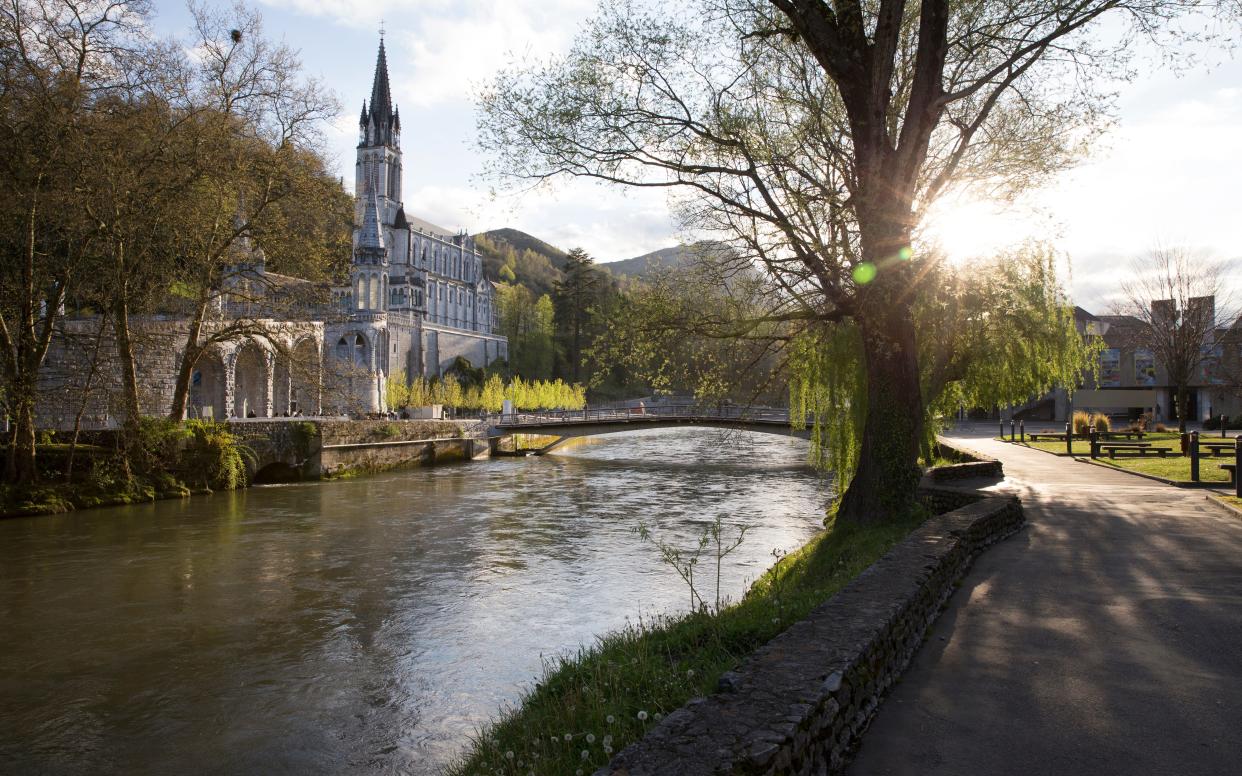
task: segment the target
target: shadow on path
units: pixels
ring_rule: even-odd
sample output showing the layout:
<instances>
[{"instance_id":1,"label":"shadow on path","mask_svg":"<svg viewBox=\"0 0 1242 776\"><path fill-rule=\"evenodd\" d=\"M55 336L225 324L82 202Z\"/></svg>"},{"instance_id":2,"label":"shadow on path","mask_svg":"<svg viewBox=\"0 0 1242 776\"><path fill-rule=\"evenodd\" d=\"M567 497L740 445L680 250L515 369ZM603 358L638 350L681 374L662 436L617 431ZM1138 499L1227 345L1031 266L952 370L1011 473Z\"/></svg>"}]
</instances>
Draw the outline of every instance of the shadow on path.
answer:
<instances>
[{"instance_id":1,"label":"shadow on path","mask_svg":"<svg viewBox=\"0 0 1242 776\"><path fill-rule=\"evenodd\" d=\"M1006 479L987 488L1022 496L1028 528L980 556L900 682L882 706L848 772L852 774L1221 774L1242 772L1242 550L1242 522L1208 504L1202 493L1164 486L965 432L949 436L1004 462Z\"/></svg>"}]
</instances>

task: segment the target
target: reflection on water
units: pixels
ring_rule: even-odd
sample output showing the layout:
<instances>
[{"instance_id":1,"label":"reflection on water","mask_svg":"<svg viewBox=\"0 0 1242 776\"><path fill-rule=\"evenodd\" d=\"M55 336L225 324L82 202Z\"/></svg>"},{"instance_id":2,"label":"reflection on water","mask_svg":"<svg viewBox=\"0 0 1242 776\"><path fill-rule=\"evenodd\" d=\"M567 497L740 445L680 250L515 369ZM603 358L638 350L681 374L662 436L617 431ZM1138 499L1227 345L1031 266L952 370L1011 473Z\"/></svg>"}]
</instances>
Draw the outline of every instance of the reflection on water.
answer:
<instances>
[{"instance_id":1,"label":"reflection on water","mask_svg":"<svg viewBox=\"0 0 1242 776\"><path fill-rule=\"evenodd\" d=\"M632 531L641 518L662 538L688 544L718 514L730 525L753 524L744 546L728 559L722 588L736 594L768 564L771 548L792 549L819 529L827 486L803 466L807 443L777 436L674 429L611 436L563 448L563 454L401 472L350 481L269 487L173 502L0 522L0 773L431 773L462 746L465 738L538 673L541 656L569 650L641 613L679 611L687 600L682 583Z\"/></svg>"}]
</instances>

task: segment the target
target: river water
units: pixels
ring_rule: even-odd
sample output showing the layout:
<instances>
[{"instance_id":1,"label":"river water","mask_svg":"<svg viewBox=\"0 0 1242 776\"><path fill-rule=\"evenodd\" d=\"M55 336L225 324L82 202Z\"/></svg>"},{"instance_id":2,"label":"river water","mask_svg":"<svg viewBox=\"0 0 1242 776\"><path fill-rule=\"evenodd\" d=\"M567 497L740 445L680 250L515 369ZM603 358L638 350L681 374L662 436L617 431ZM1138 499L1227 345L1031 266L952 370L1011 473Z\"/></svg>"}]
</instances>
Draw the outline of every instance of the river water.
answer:
<instances>
[{"instance_id":1,"label":"river water","mask_svg":"<svg viewBox=\"0 0 1242 776\"><path fill-rule=\"evenodd\" d=\"M736 597L771 561L772 548L794 549L819 529L829 486L804 466L806 442L781 436L671 428L612 435L550 455L398 472L344 481L266 487L149 505L0 521L0 773L407 773L434 774L501 705L514 702L540 671L541 657L569 651L639 615L685 611L687 587L632 530L642 519L659 538L691 548L705 525L719 514L732 532L742 523L753 526L741 548L726 560L722 589Z\"/></svg>"}]
</instances>

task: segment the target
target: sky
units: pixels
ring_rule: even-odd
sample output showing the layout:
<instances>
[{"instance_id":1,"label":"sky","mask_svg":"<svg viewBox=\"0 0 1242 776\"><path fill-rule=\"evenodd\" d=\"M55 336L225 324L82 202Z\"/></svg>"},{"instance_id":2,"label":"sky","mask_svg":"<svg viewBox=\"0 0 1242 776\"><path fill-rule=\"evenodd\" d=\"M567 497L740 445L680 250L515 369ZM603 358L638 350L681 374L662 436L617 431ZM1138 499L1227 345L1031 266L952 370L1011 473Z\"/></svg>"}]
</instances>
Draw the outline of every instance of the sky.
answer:
<instances>
[{"instance_id":1,"label":"sky","mask_svg":"<svg viewBox=\"0 0 1242 776\"><path fill-rule=\"evenodd\" d=\"M394 100L402 111L406 212L449 228L478 232L505 227L517 228L565 249L581 246L601 262L624 259L677 244L679 235L663 194L572 182L519 195L493 194L495 182L482 177L483 158L475 146L475 94L496 70L515 59L566 52L580 26L596 9L596 0L258 0L267 35L299 49L306 73L322 79L341 101L342 113L327 133L329 149L347 186L352 188L358 116L363 99L369 96L382 20ZM968 202L944 214L941 238L949 248L965 253L985 253L1028 236L1051 237L1070 260L1069 286L1075 302L1095 312L1106 313L1130 264L1158 243L1187 245L1205 255L1230 260L1242 257L1242 203L1237 195L1242 181L1242 61L1221 52L1203 51L1204 63L1179 74L1150 63L1143 78L1119 86L1119 125L1097 145L1089 160L1042 190L1030 192L1018 208L1000 212L988 203ZM155 0L157 32L182 35L188 28L188 14L181 0Z\"/></svg>"}]
</instances>

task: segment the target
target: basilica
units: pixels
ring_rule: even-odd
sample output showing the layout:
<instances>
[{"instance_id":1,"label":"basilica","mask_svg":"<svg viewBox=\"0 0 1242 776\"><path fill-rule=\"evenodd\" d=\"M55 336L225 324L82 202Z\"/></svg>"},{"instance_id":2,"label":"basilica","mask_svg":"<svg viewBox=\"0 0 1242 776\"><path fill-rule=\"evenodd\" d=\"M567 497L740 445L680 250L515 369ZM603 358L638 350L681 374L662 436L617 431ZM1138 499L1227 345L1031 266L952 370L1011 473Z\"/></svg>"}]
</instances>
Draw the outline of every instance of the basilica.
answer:
<instances>
[{"instance_id":1,"label":"basilica","mask_svg":"<svg viewBox=\"0 0 1242 776\"><path fill-rule=\"evenodd\" d=\"M485 366L498 359L507 359L507 340L495 333L498 324L492 284L483 274L483 260L466 232L453 232L405 213L402 198L401 116L392 102L385 48L381 39L369 102L364 101L360 117L355 178L355 224L350 285L332 289L333 302L346 316L343 322L325 327L327 344L334 361L350 361L369 372L369 379L360 381L356 397L369 409L379 410L384 403L384 381L395 375L437 377L460 356L475 366Z\"/></svg>"},{"instance_id":2,"label":"basilica","mask_svg":"<svg viewBox=\"0 0 1242 776\"><path fill-rule=\"evenodd\" d=\"M445 229L406 213L402 199L401 117L392 102L385 50L381 39L369 101L364 101L360 118L355 177L355 214L348 282L334 287L267 271L262 250L243 238L208 319L197 323L170 300L165 311L132 318L141 412L164 416L173 402L183 352L192 329L204 349L190 375L186 416L214 419L309 415L364 414L397 410L387 406L388 381L440 377L462 358L474 368L508 360L508 341L498 333L495 287L484 275L482 258L467 232ZM46 358L38 416L42 427L109 427L117 423L120 375L107 368L114 345L98 315L67 316Z\"/></svg>"}]
</instances>

